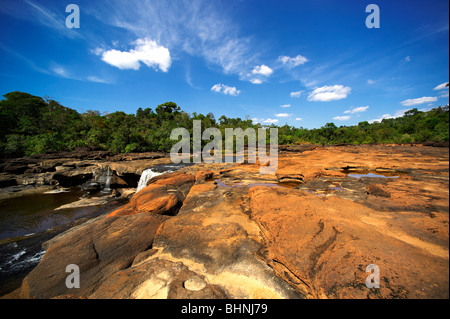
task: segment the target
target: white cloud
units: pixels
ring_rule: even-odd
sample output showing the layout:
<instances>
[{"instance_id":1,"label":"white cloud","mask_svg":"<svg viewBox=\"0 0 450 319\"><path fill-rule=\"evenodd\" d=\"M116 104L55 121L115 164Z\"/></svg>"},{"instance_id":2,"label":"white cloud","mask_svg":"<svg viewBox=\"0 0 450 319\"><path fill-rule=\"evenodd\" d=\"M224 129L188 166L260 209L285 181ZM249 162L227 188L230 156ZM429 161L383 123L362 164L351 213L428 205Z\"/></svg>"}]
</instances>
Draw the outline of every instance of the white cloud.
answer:
<instances>
[{"instance_id":1,"label":"white cloud","mask_svg":"<svg viewBox=\"0 0 450 319\"><path fill-rule=\"evenodd\" d=\"M281 105L279 106L283 108L287 108L291 107L291 104L283 104L285 105Z\"/></svg>"},{"instance_id":2,"label":"white cloud","mask_svg":"<svg viewBox=\"0 0 450 319\"><path fill-rule=\"evenodd\" d=\"M405 112L406 112L410 109L400 109L402 110L397 110L392 117L392 118L396 118L404 116Z\"/></svg>"},{"instance_id":3,"label":"white cloud","mask_svg":"<svg viewBox=\"0 0 450 319\"><path fill-rule=\"evenodd\" d=\"M307 101L330 101L343 99L347 97L347 95L351 93L351 89L352 88L341 85L336 85L332 86L325 86L314 89L309 95L307 99L309 100Z\"/></svg>"},{"instance_id":4,"label":"white cloud","mask_svg":"<svg viewBox=\"0 0 450 319\"><path fill-rule=\"evenodd\" d=\"M394 118L389 114L385 114L380 117L381 118L371 120L367 122L369 122L371 124L375 122L380 122L384 119Z\"/></svg>"},{"instance_id":5,"label":"white cloud","mask_svg":"<svg viewBox=\"0 0 450 319\"><path fill-rule=\"evenodd\" d=\"M103 54L104 50L105 49L100 48L96 48L92 50L90 50L91 53L95 55L100 56Z\"/></svg>"},{"instance_id":6,"label":"white cloud","mask_svg":"<svg viewBox=\"0 0 450 319\"><path fill-rule=\"evenodd\" d=\"M346 121L350 119L352 117L350 116L337 116L333 118L334 120L341 121Z\"/></svg>"},{"instance_id":7,"label":"white cloud","mask_svg":"<svg viewBox=\"0 0 450 319\"><path fill-rule=\"evenodd\" d=\"M449 92L448 91L446 92L441 92L439 95L440 99L441 98L449 97Z\"/></svg>"},{"instance_id":8,"label":"white cloud","mask_svg":"<svg viewBox=\"0 0 450 319\"><path fill-rule=\"evenodd\" d=\"M448 86L449 82L445 82L435 87L433 90L441 90L448 89Z\"/></svg>"},{"instance_id":9,"label":"white cloud","mask_svg":"<svg viewBox=\"0 0 450 319\"><path fill-rule=\"evenodd\" d=\"M221 92L222 88L222 84L215 84L211 89L211 91L217 92Z\"/></svg>"},{"instance_id":10,"label":"white cloud","mask_svg":"<svg viewBox=\"0 0 450 319\"><path fill-rule=\"evenodd\" d=\"M263 82L259 79L251 79L250 82L254 84L260 84Z\"/></svg>"},{"instance_id":11,"label":"white cloud","mask_svg":"<svg viewBox=\"0 0 450 319\"><path fill-rule=\"evenodd\" d=\"M300 80L303 85L308 88L311 88L315 86L318 82L317 80L312 80L302 79Z\"/></svg>"},{"instance_id":12,"label":"white cloud","mask_svg":"<svg viewBox=\"0 0 450 319\"><path fill-rule=\"evenodd\" d=\"M369 123L380 122L384 119L391 119L400 117L404 116L404 113L410 109L400 109L402 110L397 110L394 114L394 115L389 114L385 114L380 117L381 118L375 119L368 121Z\"/></svg>"},{"instance_id":13,"label":"white cloud","mask_svg":"<svg viewBox=\"0 0 450 319\"><path fill-rule=\"evenodd\" d=\"M411 61L411 57L410 56L406 56L404 60L404 61L409 62Z\"/></svg>"},{"instance_id":14,"label":"white cloud","mask_svg":"<svg viewBox=\"0 0 450 319\"><path fill-rule=\"evenodd\" d=\"M69 74L68 73L63 67L59 66L56 66L52 68L52 71L58 75L66 78L69 78Z\"/></svg>"},{"instance_id":15,"label":"white cloud","mask_svg":"<svg viewBox=\"0 0 450 319\"><path fill-rule=\"evenodd\" d=\"M272 124L278 123L280 121L277 119L273 119L270 118L263 120L263 123Z\"/></svg>"},{"instance_id":16,"label":"white cloud","mask_svg":"<svg viewBox=\"0 0 450 319\"><path fill-rule=\"evenodd\" d=\"M273 119L269 118L265 119L261 118L261 119L256 118L252 118L252 120L254 124L258 123L273 124L277 123L280 121L277 119Z\"/></svg>"},{"instance_id":17,"label":"white cloud","mask_svg":"<svg viewBox=\"0 0 450 319\"><path fill-rule=\"evenodd\" d=\"M269 67L263 64L264 65L257 66L252 70L252 74L257 74L265 76L268 76L272 74L273 72L273 70Z\"/></svg>"},{"instance_id":18,"label":"white cloud","mask_svg":"<svg viewBox=\"0 0 450 319\"><path fill-rule=\"evenodd\" d=\"M437 101L437 97L421 97L423 98L409 99L405 100L401 102L402 105L407 106L412 106L419 105L423 104Z\"/></svg>"},{"instance_id":19,"label":"white cloud","mask_svg":"<svg viewBox=\"0 0 450 319\"><path fill-rule=\"evenodd\" d=\"M367 82L367 84L371 84L370 85L375 83L375 81L371 79L368 79Z\"/></svg>"},{"instance_id":20,"label":"white cloud","mask_svg":"<svg viewBox=\"0 0 450 319\"><path fill-rule=\"evenodd\" d=\"M308 60L307 58L301 55L297 55L296 57L280 56L278 57L277 61L283 63L281 64L285 65L289 67L295 67L303 64L307 62Z\"/></svg>"},{"instance_id":21,"label":"white cloud","mask_svg":"<svg viewBox=\"0 0 450 319\"><path fill-rule=\"evenodd\" d=\"M133 53L127 52L118 51L113 49L105 52L102 55L102 60L107 63L120 69L130 69L137 70L141 67L138 59Z\"/></svg>"},{"instance_id":22,"label":"white cloud","mask_svg":"<svg viewBox=\"0 0 450 319\"><path fill-rule=\"evenodd\" d=\"M128 51L121 51L113 49L112 50L104 51L101 59L105 62L120 69L126 69L139 70L141 62L150 67L154 68L155 70L159 69L164 72L167 72L171 64L171 59L169 49L159 45L154 41L148 38L144 38L142 39L138 39L134 42L135 48Z\"/></svg>"},{"instance_id":23,"label":"white cloud","mask_svg":"<svg viewBox=\"0 0 450 319\"><path fill-rule=\"evenodd\" d=\"M290 95L291 97L296 98L300 97L303 92L304 91L294 91L296 92L291 92Z\"/></svg>"},{"instance_id":24,"label":"white cloud","mask_svg":"<svg viewBox=\"0 0 450 319\"><path fill-rule=\"evenodd\" d=\"M298 121L302 121L302 118L301 117L297 117L296 120Z\"/></svg>"},{"instance_id":25,"label":"white cloud","mask_svg":"<svg viewBox=\"0 0 450 319\"><path fill-rule=\"evenodd\" d=\"M98 77L96 76L88 76L86 79L91 82L102 83L108 83L110 82L106 80Z\"/></svg>"},{"instance_id":26,"label":"white cloud","mask_svg":"<svg viewBox=\"0 0 450 319\"><path fill-rule=\"evenodd\" d=\"M211 91L218 92L216 93L221 93L227 95L236 96L240 94L241 92L241 91L236 89L236 87L232 87L222 84L218 83L220 84L215 84L215 85L211 87Z\"/></svg>"},{"instance_id":27,"label":"white cloud","mask_svg":"<svg viewBox=\"0 0 450 319\"><path fill-rule=\"evenodd\" d=\"M293 114L285 113L279 113L274 115L277 117L288 117L292 115Z\"/></svg>"},{"instance_id":28,"label":"white cloud","mask_svg":"<svg viewBox=\"0 0 450 319\"><path fill-rule=\"evenodd\" d=\"M369 107L370 106L363 106L359 107L353 108L352 109L344 111L345 114L352 114L361 112L365 112Z\"/></svg>"},{"instance_id":29,"label":"white cloud","mask_svg":"<svg viewBox=\"0 0 450 319\"><path fill-rule=\"evenodd\" d=\"M218 65L225 74L234 74L247 73L256 63L257 52L255 52L253 39L242 34L239 23L229 11L226 3L213 2L206 0L174 1L160 0L149 0L129 1L111 0L101 5L91 1L83 5L84 10L105 24L120 28L132 34L137 38L142 38L150 35L161 45L167 48L172 52L182 52L207 61L207 66L217 70Z\"/></svg>"}]
</instances>

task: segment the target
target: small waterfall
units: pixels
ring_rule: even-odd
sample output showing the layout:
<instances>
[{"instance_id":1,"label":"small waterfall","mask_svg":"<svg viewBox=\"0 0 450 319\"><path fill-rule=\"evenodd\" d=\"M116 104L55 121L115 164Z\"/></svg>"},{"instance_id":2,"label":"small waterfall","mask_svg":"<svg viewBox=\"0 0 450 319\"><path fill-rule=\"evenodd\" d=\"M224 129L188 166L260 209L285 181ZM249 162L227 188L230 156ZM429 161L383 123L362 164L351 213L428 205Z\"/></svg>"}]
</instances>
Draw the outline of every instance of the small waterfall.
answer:
<instances>
[{"instance_id":1,"label":"small waterfall","mask_svg":"<svg viewBox=\"0 0 450 319\"><path fill-rule=\"evenodd\" d=\"M106 166L106 169L102 168L93 171L93 175L92 179L86 182L81 185L82 190L87 191L91 193L96 193L100 190L100 195L106 195L112 193L111 184L113 176L113 172L109 166Z\"/></svg>"},{"instance_id":2,"label":"small waterfall","mask_svg":"<svg viewBox=\"0 0 450 319\"><path fill-rule=\"evenodd\" d=\"M111 185L112 175L113 175L111 170L109 166L108 165L106 171L104 174L104 184L103 188L101 192L103 194L108 194L112 192Z\"/></svg>"},{"instance_id":3,"label":"small waterfall","mask_svg":"<svg viewBox=\"0 0 450 319\"><path fill-rule=\"evenodd\" d=\"M136 191L136 193L147 186L147 182L153 177L158 176L164 174L164 172L155 172L150 168L151 169L147 169L142 172Z\"/></svg>"},{"instance_id":4,"label":"small waterfall","mask_svg":"<svg viewBox=\"0 0 450 319\"><path fill-rule=\"evenodd\" d=\"M135 194L147 186L147 182L153 177L161 175L165 173L170 173L184 167L193 165L193 163L182 163L178 164L159 164L152 167L153 168L146 169L142 172Z\"/></svg>"}]
</instances>

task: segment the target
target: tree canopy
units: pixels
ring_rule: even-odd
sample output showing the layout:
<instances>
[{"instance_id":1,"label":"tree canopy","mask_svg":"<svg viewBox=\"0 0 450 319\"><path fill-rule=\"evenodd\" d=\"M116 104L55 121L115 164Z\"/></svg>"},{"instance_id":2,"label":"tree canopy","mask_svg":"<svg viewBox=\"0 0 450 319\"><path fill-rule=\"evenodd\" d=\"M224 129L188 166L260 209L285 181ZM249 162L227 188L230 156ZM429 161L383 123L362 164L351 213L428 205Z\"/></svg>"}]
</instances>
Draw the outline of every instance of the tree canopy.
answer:
<instances>
[{"instance_id":1,"label":"tree canopy","mask_svg":"<svg viewBox=\"0 0 450 319\"><path fill-rule=\"evenodd\" d=\"M135 115L119 112L105 114L92 110L80 114L75 110L64 106L52 99L44 99L27 93L15 91L4 95L4 99L0 101L0 157L18 157L54 151L68 151L86 147L121 153L152 151L168 152L176 141L170 140L170 134L173 129L180 127L186 128L192 135L193 120L200 120L203 128L217 127L224 137L225 128L259 128L262 124L254 124L251 119L229 118L223 115L217 121L213 113L203 114L187 114L175 102L166 102L157 106L154 111L150 108L138 108ZM319 129L308 129L286 125L280 126L270 125L278 128L279 144L309 143L318 144L328 144L407 143L433 141L446 143L449 139L449 105L442 107L438 107L426 112L420 111L415 108L408 111L402 117L382 120L371 124L365 121L353 126L337 126L333 123L328 123Z\"/></svg>"}]
</instances>

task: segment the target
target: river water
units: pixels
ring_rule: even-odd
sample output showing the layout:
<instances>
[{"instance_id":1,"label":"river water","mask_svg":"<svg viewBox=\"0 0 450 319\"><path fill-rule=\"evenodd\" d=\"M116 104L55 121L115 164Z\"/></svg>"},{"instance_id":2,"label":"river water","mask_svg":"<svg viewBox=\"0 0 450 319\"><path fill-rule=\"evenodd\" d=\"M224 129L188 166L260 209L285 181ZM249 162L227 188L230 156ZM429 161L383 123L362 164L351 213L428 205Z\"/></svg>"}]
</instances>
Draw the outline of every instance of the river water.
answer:
<instances>
[{"instance_id":1,"label":"river water","mask_svg":"<svg viewBox=\"0 0 450 319\"><path fill-rule=\"evenodd\" d=\"M112 199L106 204L72 208L56 209L62 206L79 200L88 196L88 191L84 191L81 187L72 187L48 192L0 200L0 296L10 292L19 287L23 279L41 260L45 252L42 247L42 243L52 238L58 234L74 226L101 215L108 213L125 204L128 199ZM141 177L140 186L144 188L149 178L177 170L183 167L193 165L192 163L182 164L162 164L151 167ZM106 181L104 187L110 187Z\"/></svg>"},{"instance_id":2,"label":"river water","mask_svg":"<svg viewBox=\"0 0 450 319\"><path fill-rule=\"evenodd\" d=\"M87 220L108 212L126 203L126 200L112 200L108 204L99 206L88 206L55 210L60 206L77 201L88 194L78 187L74 187L57 192L42 193L0 200L0 296L19 287L23 278L39 263L45 252L42 247L42 243L70 228Z\"/></svg>"}]
</instances>

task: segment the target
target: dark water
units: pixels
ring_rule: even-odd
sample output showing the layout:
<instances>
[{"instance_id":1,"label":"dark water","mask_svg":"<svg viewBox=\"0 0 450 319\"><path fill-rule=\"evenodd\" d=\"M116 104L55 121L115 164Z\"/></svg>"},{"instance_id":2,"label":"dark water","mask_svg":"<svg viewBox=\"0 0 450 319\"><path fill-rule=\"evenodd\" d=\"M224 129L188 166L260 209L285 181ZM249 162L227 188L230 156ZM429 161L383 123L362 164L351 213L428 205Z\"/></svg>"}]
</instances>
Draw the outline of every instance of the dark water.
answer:
<instances>
[{"instance_id":1,"label":"dark water","mask_svg":"<svg viewBox=\"0 0 450 319\"><path fill-rule=\"evenodd\" d=\"M39 263L45 252L42 248L42 243L70 228L87 220L108 212L124 204L125 201L113 200L107 204L100 206L90 206L58 210L54 209L66 204L76 201L87 194L78 187L74 187L65 192L46 194L37 194L1 200L0 202L0 296L19 287L23 278Z\"/></svg>"},{"instance_id":2,"label":"dark water","mask_svg":"<svg viewBox=\"0 0 450 319\"><path fill-rule=\"evenodd\" d=\"M64 210L54 211L54 209L62 205L76 201L85 194L78 188L72 188L67 192L44 194L37 194L3 200L0 201L0 241L9 238L36 234L66 223L75 217L74 215L79 215L83 213L75 210Z\"/></svg>"}]
</instances>

